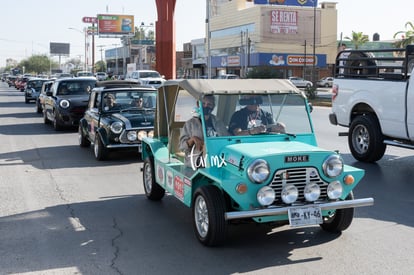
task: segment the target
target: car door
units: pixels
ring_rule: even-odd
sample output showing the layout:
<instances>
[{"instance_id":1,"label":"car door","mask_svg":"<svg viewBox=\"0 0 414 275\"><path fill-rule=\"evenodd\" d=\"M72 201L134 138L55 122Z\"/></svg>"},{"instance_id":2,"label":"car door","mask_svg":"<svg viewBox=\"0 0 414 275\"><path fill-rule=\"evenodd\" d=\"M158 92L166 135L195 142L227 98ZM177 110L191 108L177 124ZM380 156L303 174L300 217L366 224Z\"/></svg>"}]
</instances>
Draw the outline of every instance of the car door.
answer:
<instances>
[{"instance_id":1,"label":"car door","mask_svg":"<svg viewBox=\"0 0 414 275\"><path fill-rule=\"evenodd\" d=\"M99 112L101 104L101 93L97 93L93 92L91 94L87 110L85 111L84 118L87 123L87 127L86 131L88 136L91 141L95 141L95 134L97 129L99 125L100 112Z\"/></svg>"}]
</instances>

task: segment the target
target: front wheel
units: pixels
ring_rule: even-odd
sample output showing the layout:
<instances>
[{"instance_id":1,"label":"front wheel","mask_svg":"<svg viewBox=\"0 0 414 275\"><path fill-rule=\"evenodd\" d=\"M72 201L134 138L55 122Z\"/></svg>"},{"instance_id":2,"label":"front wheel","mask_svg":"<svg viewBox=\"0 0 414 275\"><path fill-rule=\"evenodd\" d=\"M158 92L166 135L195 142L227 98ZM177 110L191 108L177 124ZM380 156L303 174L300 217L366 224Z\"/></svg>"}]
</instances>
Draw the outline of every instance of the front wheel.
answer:
<instances>
[{"instance_id":1,"label":"front wheel","mask_svg":"<svg viewBox=\"0 0 414 275\"><path fill-rule=\"evenodd\" d=\"M383 141L383 136L380 129L380 126L376 117L371 114L357 116L352 122L349 131L348 140L348 144L351 152L354 158L360 161L367 162L374 162L382 158L384 154L386 149L386 145Z\"/></svg>"},{"instance_id":2,"label":"front wheel","mask_svg":"<svg viewBox=\"0 0 414 275\"><path fill-rule=\"evenodd\" d=\"M101 161L106 159L108 154L107 150L104 146L102 141L100 137L101 136L97 134L95 135L94 148L94 153L96 160Z\"/></svg>"},{"instance_id":3,"label":"front wheel","mask_svg":"<svg viewBox=\"0 0 414 275\"><path fill-rule=\"evenodd\" d=\"M192 206L193 218L193 225L196 236L203 245L210 246L217 246L224 242L226 235L226 231L227 225L224 217L225 213L225 203L223 195L217 187L211 185L199 187L194 194L193 207Z\"/></svg>"},{"instance_id":4,"label":"front wheel","mask_svg":"<svg viewBox=\"0 0 414 275\"><path fill-rule=\"evenodd\" d=\"M330 216L324 218L323 223L319 226L324 230L333 233L339 233L347 229L351 224L353 220L354 212L354 208L347 208L343 209L339 209L335 211L335 213ZM352 191L351 191L345 200L353 200L354 198Z\"/></svg>"},{"instance_id":5,"label":"front wheel","mask_svg":"<svg viewBox=\"0 0 414 275\"><path fill-rule=\"evenodd\" d=\"M62 130L63 127L62 126L59 121L58 114L56 110L54 112L53 126L55 130L55 131L59 131Z\"/></svg>"},{"instance_id":6,"label":"front wheel","mask_svg":"<svg viewBox=\"0 0 414 275\"><path fill-rule=\"evenodd\" d=\"M164 197L165 193L165 191L161 186L156 183L155 179L154 162L152 157L148 157L144 160L143 171L143 182L145 193L147 198L155 201L160 200Z\"/></svg>"},{"instance_id":7,"label":"front wheel","mask_svg":"<svg viewBox=\"0 0 414 275\"><path fill-rule=\"evenodd\" d=\"M78 140L80 147L88 147L90 146L90 142L85 135L82 129L81 125L79 125L78 132Z\"/></svg>"}]
</instances>

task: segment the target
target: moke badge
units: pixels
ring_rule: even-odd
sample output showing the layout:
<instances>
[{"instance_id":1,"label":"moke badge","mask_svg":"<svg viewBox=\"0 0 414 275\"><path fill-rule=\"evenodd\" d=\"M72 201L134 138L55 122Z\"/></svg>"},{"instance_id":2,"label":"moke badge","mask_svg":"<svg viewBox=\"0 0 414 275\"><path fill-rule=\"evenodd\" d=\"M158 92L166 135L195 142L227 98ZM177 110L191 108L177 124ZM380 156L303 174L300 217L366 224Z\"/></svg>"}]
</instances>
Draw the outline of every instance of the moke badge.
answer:
<instances>
[{"instance_id":1,"label":"moke badge","mask_svg":"<svg viewBox=\"0 0 414 275\"><path fill-rule=\"evenodd\" d=\"M285 163L291 163L304 162L308 162L309 160L309 155L299 155L295 156L285 156Z\"/></svg>"}]
</instances>

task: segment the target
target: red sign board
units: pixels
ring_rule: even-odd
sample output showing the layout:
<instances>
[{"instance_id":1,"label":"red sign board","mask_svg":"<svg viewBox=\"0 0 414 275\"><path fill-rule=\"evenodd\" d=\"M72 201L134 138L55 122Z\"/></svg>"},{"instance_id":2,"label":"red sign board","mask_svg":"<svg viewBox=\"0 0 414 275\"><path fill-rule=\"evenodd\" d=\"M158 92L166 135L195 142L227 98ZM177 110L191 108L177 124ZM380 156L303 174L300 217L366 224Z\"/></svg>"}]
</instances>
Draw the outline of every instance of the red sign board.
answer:
<instances>
[{"instance_id":1,"label":"red sign board","mask_svg":"<svg viewBox=\"0 0 414 275\"><path fill-rule=\"evenodd\" d=\"M84 23L97 23L98 21L97 17L83 17L82 20Z\"/></svg>"}]
</instances>

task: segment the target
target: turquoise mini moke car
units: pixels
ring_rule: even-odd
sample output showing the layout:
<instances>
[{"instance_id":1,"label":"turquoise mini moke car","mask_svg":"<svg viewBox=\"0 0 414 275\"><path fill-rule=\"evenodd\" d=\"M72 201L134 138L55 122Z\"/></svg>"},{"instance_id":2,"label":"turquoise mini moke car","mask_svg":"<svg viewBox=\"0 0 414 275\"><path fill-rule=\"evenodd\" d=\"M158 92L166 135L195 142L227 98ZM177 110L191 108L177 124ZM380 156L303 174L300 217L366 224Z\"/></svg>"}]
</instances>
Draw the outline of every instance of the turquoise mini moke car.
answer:
<instances>
[{"instance_id":1,"label":"turquoise mini moke car","mask_svg":"<svg viewBox=\"0 0 414 275\"><path fill-rule=\"evenodd\" d=\"M325 150L318 147L310 115L310 107L304 94L288 81L279 79L241 79L227 80L192 79L166 81L158 90L153 138L144 138L142 148L144 163L142 168L144 189L148 199L156 201L162 199L166 191L192 209L193 226L198 240L206 246L217 246L225 240L227 227L232 221L249 220L258 223L271 223L277 226L289 224L293 226L302 226L319 225L323 229L330 232L340 232L348 228L353 220L354 208L373 204L373 198L354 199L352 191L364 174L364 170L345 165L341 157L337 152ZM251 118L246 124L251 128L240 131L240 135L234 135L229 126L234 113L247 107L254 104L257 110L262 109L271 119L260 132L252 129L262 122ZM202 125L204 145L201 154L194 159L194 150L183 151L180 145L180 138L185 122L196 117ZM225 125L228 133L223 135L208 135L202 105L204 96L214 96L214 107L212 114ZM274 125L284 125L284 130L277 132L272 130ZM191 165L185 162L190 153Z\"/></svg>"}]
</instances>

